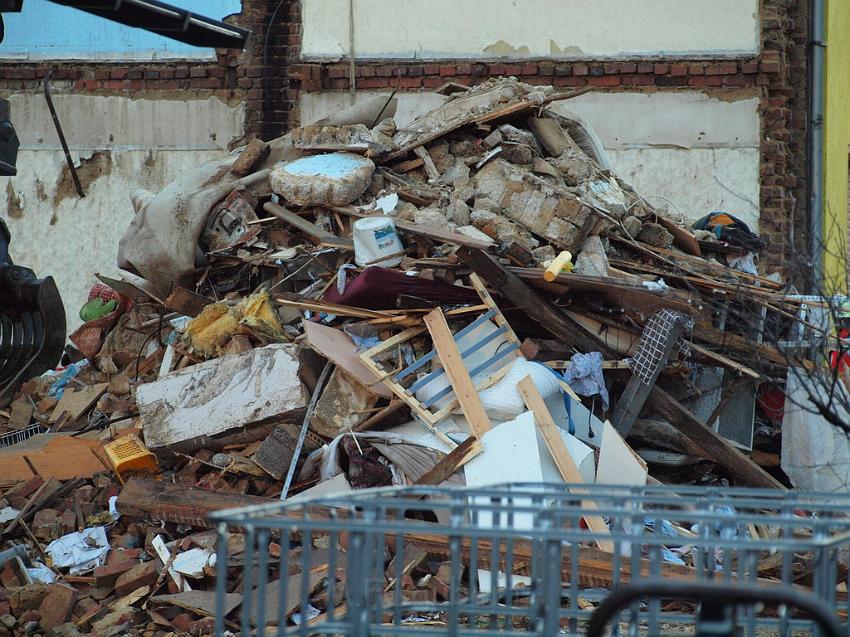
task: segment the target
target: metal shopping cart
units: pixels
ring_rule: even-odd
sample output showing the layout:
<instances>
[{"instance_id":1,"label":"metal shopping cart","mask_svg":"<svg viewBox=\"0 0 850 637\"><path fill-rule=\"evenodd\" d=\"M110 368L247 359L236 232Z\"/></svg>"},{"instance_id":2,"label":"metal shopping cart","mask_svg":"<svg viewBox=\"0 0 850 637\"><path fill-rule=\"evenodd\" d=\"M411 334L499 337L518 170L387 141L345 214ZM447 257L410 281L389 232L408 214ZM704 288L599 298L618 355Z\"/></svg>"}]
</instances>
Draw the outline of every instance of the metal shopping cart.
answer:
<instances>
[{"instance_id":1,"label":"metal shopping cart","mask_svg":"<svg viewBox=\"0 0 850 637\"><path fill-rule=\"evenodd\" d=\"M470 489L420 487L361 491L289 504L273 504L219 512L212 516L218 528L217 634L300 635L417 635L486 636L515 631L533 635L585 634L597 637L607 631L643 634L767 636L849 634L847 588L850 553L850 495L690 487L529 484ZM411 598L405 551L425 552L430 563L440 563L441 588L430 599Z\"/></svg>"}]
</instances>

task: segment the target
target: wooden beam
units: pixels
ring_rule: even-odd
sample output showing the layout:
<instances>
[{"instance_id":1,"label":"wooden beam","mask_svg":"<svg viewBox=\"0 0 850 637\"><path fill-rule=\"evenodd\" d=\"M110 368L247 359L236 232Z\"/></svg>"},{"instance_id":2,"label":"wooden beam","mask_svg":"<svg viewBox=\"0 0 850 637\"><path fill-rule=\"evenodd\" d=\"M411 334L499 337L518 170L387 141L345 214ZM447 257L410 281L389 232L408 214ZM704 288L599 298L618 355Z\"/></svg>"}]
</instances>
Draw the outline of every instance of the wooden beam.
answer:
<instances>
[{"instance_id":1,"label":"wooden beam","mask_svg":"<svg viewBox=\"0 0 850 637\"><path fill-rule=\"evenodd\" d=\"M414 149L414 152L423 163L426 171L430 179L435 180L440 179L440 173L429 153L424 147L421 146Z\"/></svg>"},{"instance_id":2,"label":"wooden beam","mask_svg":"<svg viewBox=\"0 0 850 637\"><path fill-rule=\"evenodd\" d=\"M322 244L343 249L353 250L353 240L345 238L341 238L316 225L285 208L274 203L268 202L263 205L263 209L278 218L284 221L302 232L315 239Z\"/></svg>"},{"instance_id":3,"label":"wooden beam","mask_svg":"<svg viewBox=\"0 0 850 637\"><path fill-rule=\"evenodd\" d=\"M483 450L475 436L471 436L445 456L433 467L416 481L415 484L426 485L439 485L447 479L466 463Z\"/></svg>"},{"instance_id":4,"label":"wooden beam","mask_svg":"<svg viewBox=\"0 0 850 637\"><path fill-rule=\"evenodd\" d=\"M576 321L551 305L546 300L539 296L515 274L481 250L463 247L457 251L458 256L505 297L522 309L526 314L559 339L582 352L600 351L605 356L612 358L620 358L603 343Z\"/></svg>"},{"instance_id":5,"label":"wooden beam","mask_svg":"<svg viewBox=\"0 0 850 637\"><path fill-rule=\"evenodd\" d=\"M665 418L704 451L706 457L718 463L729 471L738 486L743 486L787 489L783 485L732 444L698 419L695 415L662 389L656 386L651 391L652 404L656 412Z\"/></svg>"},{"instance_id":6,"label":"wooden beam","mask_svg":"<svg viewBox=\"0 0 850 637\"><path fill-rule=\"evenodd\" d=\"M120 513L132 517L147 517L158 520L200 527L212 527L211 523L207 520L207 515L215 511L252 505L267 504L277 500L267 498L188 487L184 485L148 480L131 479L123 488L116 503Z\"/></svg>"},{"instance_id":7,"label":"wooden beam","mask_svg":"<svg viewBox=\"0 0 850 637\"><path fill-rule=\"evenodd\" d=\"M531 376L527 376L518 383L518 388L528 408L532 411L536 425L541 434L562 478L569 484L583 484L584 481L578 468L569 452L549 411ZM602 550L613 553L614 545L612 541L599 538L610 535L607 524L601 516L595 515L586 515L582 517L588 526L596 535L596 542ZM586 509L596 509L596 503L591 500L581 502ZM571 492L581 494L582 490L572 488Z\"/></svg>"},{"instance_id":8,"label":"wooden beam","mask_svg":"<svg viewBox=\"0 0 850 637\"><path fill-rule=\"evenodd\" d=\"M673 320L669 334L668 332L658 363L649 383L645 383L642 379L633 373L627 385L615 407L612 418L613 423L617 431L623 438L627 437L661 372L666 366L673 349L678 341L683 329L681 320Z\"/></svg>"},{"instance_id":9,"label":"wooden beam","mask_svg":"<svg viewBox=\"0 0 850 637\"><path fill-rule=\"evenodd\" d=\"M437 308L424 317L424 321L433 341L434 348L457 398L463 413L466 418L473 436L480 438L493 427L481 402L475 386L464 364L463 359L441 309Z\"/></svg>"}]
</instances>

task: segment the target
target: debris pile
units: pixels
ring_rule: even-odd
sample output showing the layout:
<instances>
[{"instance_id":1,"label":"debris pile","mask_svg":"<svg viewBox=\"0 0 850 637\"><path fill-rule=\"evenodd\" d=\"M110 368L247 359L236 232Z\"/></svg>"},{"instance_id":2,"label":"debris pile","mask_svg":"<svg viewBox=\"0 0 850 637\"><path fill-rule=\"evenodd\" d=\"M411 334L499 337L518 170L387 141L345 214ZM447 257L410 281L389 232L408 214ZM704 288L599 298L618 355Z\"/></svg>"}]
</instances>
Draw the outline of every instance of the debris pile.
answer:
<instances>
[{"instance_id":1,"label":"debris pile","mask_svg":"<svg viewBox=\"0 0 850 637\"><path fill-rule=\"evenodd\" d=\"M100 277L63 367L26 382L0 402L0 509L6 551L0 552L0 635L52 634L208 634L212 631L215 543L206 515L221 509L381 486L534 482L644 484L648 481L783 488L779 462L781 419L763 398L786 372L787 359L765 332L755 338L741 317L758 315L778 338L800 326L787 285L754 269L753 257L764 244L730 215L709 215L694 229L675 221L615 175L593 131L567 108L570 96L508 78L450 92L443 105L401 129L394 122L395 99L377 98L267 143L255 139L241 151L188 173L159 193L133 192L136 215L120 243L121 278ZM418 578L412 597L446 596L446 564L426 574L423 553L403 555L402 578ZM310 603L321 611L327 575L317 571ZM227 589L237 607L242 582L230 582ZM594 531L607 532L602 517L586 521ZM268 554L278 558L282 547L271 543Z\"/></svg>"}]
</instances>

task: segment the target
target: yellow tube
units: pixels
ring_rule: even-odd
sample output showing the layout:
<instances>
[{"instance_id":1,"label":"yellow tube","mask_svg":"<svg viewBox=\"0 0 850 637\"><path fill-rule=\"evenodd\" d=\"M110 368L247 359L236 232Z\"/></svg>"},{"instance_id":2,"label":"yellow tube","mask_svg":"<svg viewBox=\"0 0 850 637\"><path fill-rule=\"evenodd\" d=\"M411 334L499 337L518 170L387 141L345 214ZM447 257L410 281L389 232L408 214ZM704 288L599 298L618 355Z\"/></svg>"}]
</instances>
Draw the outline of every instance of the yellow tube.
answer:
<instances>
[{"instance_id":1,"label":"yellow tube","mask_svg":"<svg viewBox=\"0 0 850 637\"><path fill-rule=\"evenodd\" d=\"M571 264L572 254L568 251L562 251L549 265L544 272L544 280L548 282L554 281L560 273L566 269L568 271L572 271L572 262Z\"/></svg>"}]
</instances>

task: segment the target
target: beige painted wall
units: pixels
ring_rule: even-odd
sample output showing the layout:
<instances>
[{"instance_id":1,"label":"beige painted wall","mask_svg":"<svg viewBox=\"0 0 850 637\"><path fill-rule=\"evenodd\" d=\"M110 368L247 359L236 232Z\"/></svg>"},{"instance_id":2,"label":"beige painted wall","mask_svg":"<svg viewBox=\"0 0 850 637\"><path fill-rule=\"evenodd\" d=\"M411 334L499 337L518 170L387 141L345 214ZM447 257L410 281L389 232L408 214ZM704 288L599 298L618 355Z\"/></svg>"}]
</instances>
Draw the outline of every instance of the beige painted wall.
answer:
<instances>
[{"instance_id":1,"label":"beige painted wall","mask_svg":"<svg viewBox=\"0 0 850 637\"><path fill-rule=\"evenodd\" d=\"M712 210L727 210L739 216L754 228L758 227L759 201L760 126L757 97L741 94L737 100L719 99L698 91L672 91L652 93L591 93L555 106L573 111L593 127L605 146L616 172L659 207L667 206L671 214L679 212L691 222ZM303 124L311 123L349 104L349 95L343 92L306 93L301 95L300 110ZM439 104L445 98L431 93L400 93L396 120L401 127ZM358 100L364 100L379 93L358 91Z\"/></svg>"},{"instance_id":2,"label":"beige painted wall","mask_svg":"<svg viewBox=\"0 0 850 637\"><path fill-rule=\"evenodd\" d=\"M155 192L199 164L227 153L229 145L244 135L244 109L240 104L227 104L215 98L175 100L155 99L131 99L109 96L58 94L53 97L74 159L79 165L87 197L79 199L67 178L60 188L65 161L41 92L12 94L12 117L23 145L18 158L18 176L0 179L0 213L12 232L11 254L15 262L32 268L38 276L53 275L63 297L70 331L80 324L78 313L97 272L114 275L119 271L116 264L118 241L134 215L129 194L140 187Z\"/></svg>"},{"instance_id":3,"label":"beige painted wall","mask_svg":"<svg viewBox=\"0 0 850 637\"><path fill-rule=\"evenodd\" d=\"M647 56L712 56L756 54L759 46L759 0L431 0L424 2L409 0L302 0L303 28L302 56L307 59L347 57L349 52L349 2L354 4L354 43L356 57L370 59L407 59L510 58L549 57L565 59L593 59Z\"/></svg>"}]
</instances>

